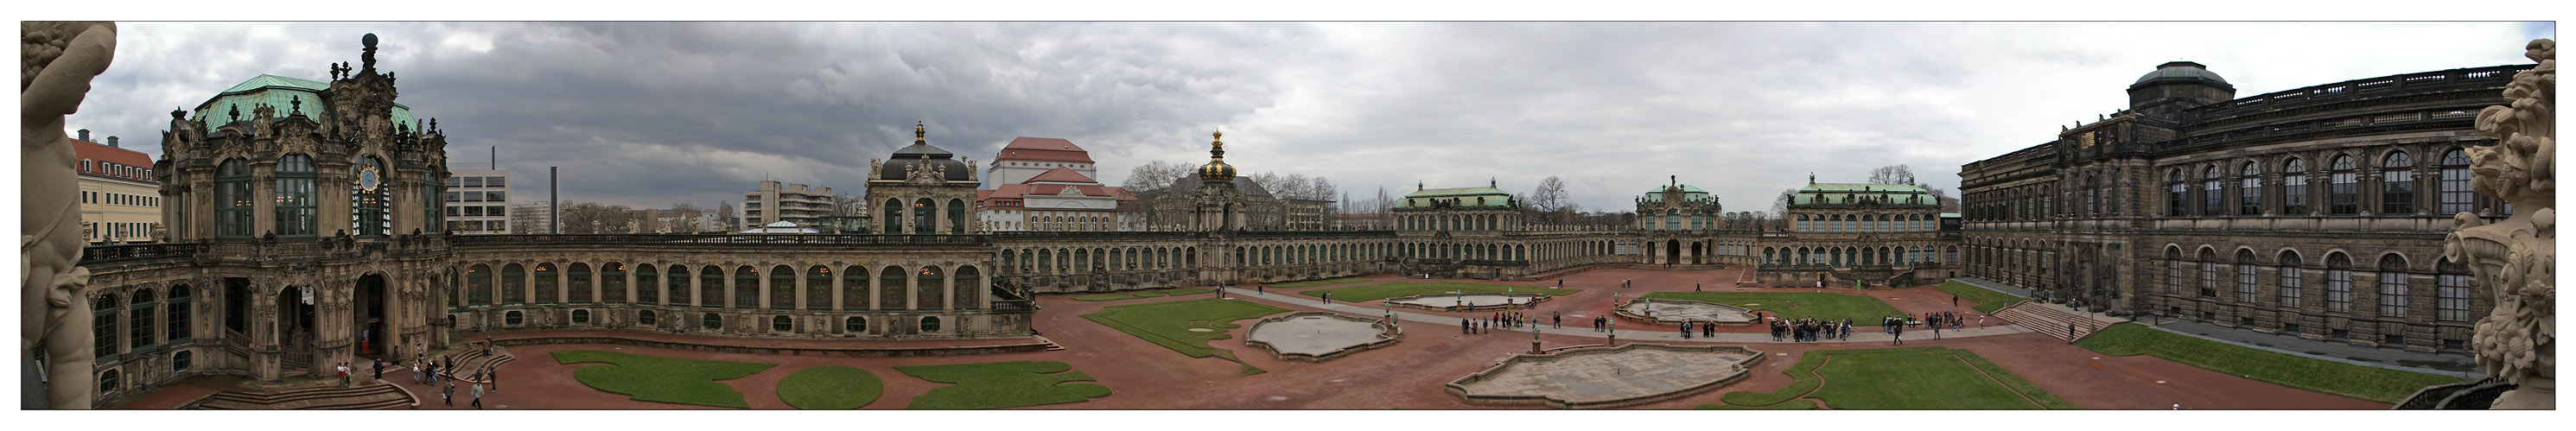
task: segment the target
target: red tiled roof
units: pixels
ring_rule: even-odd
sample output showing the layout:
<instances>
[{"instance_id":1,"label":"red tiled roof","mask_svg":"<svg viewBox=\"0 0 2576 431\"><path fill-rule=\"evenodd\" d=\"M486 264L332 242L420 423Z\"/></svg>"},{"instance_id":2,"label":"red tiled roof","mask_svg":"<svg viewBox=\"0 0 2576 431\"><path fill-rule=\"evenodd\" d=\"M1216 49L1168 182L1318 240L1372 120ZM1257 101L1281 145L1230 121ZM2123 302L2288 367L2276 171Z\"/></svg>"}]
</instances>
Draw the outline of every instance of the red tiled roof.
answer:
<instances>
[{"instance_id":1,"label":"red tiled roof","mask_svg":"<svg viewBox=\"0 0 2576 431\"><path fill-rule=\"evenodd\" d=\"M1049 182L1088 183L1095 184L1099 181L1084 176L1077 172L1065 167L1057 167L1035 176L1023 182L1025 184L1031 184L1042 181Z\"/></svg>"},{"instance_id":2,"label":"red tiled roof","mask_svg":"<svg viewBox=\"0 0 2576 431\"><path fill-rule=\"evenodd\" d=\"M75 163L75 170L81 175L157 184L143 170L151 169L154 163L152 157L144 153L76 139L72 139L78 159ZM116 166L129 167L126 169L115 169Z\"/></svg>"},{"instance_id":3,"label":"red tiled roof","mask_svg":"<svg viewBox=\"0 0 2576 431\"><path fill-rule=\"evenodd\" d=\"M1094 163L1086 151L1067 140L1056 138L1044 138L1018 137L1003 148L996 160L1027 160Z\"/></svg>"}]
</instances>

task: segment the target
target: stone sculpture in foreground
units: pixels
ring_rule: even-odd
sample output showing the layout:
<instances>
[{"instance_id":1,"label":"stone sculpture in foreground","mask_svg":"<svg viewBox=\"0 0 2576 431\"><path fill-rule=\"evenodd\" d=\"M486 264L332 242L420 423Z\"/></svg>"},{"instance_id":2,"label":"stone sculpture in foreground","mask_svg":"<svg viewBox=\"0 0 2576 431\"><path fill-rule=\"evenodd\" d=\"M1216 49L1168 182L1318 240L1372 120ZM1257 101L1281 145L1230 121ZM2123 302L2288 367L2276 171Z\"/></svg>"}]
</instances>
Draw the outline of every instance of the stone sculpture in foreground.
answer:
<instances>
[{"instance_id":1,"label":"stone sculpture in foreground","mask_svg":"<svg viewBox=\"0 0 2576 431\"><path fill-rule=\"evenodd\" d=\"M21 249L22 321L22 409L51 408L85 409L91 407L95 390L91 373L92 328L77 321L89 319L88 300L83 296L89 272L77 266L84 243L79 217L75 148L63 131L67 115L75 113L90 87L90 81L105 70L114 56L116 26L108 22L48 22L22 21L21 151L22 203Z\"/></svg>"},{"instance_id":2,"label":"stone sculpture in foreground","mask_svg":"<svg viewBox=\"0 0 2576 431\"><path fill-rule=\"evenodd\" d=\"M2472 349L2491 377L2482 381L2429 387L2399 404L2397 408L2472 409L2554 409L2555 324L2554 135L2555 64L2553 39L2537 39L2526 45L2526 56L2539 63L2535 68L2518 73L2504 93L2507 105L2486 107L2477 117L2475 129L2500 140L2497 145L2468 148L2475 192L2509 201L2515 210L2511 217L2491 225L2466 212L2455 217L2458 229L2444 240L2444 258L2470 266L2481 298L2493 305L2493 312L2476 323Z\"/></svg>"}]
</instances>

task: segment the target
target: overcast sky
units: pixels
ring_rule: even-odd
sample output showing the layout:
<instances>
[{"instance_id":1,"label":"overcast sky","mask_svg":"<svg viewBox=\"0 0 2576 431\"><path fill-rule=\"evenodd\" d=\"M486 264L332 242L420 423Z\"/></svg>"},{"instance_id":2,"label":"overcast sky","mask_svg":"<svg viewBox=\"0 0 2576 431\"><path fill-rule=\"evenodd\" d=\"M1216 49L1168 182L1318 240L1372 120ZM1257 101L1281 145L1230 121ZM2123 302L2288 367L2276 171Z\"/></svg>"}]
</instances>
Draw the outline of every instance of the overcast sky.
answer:
<instances>
[{"instance_id":1,"label":"overcast sky","mask_svg":"<svg viewBox=\"0 0 2576 431\"><path fill-rule=\"evenodd\" d=\"M330 62L358 62L361 34L381 37L378 69L398 73L401 102L449 133L450 169L480 169L495 145L520 202L543 200L545 167L562 166L564 199L649 207L738 201L764 178L860 192L869 161L908 143L915 120L927 122L931 144L987 163L1014 136L1065 138L1092 151L1104 183L1120 184L1132 167L1152 160L1204 163L1211 129L1225 130L1229 162L1240 169L1327 177L1358 199L1377 190L1480 186L1493 178L1504 190L1525 194L1546 176L1561 176L1586 209L1633 210L1631 199L1673 176L1719 195L1729 211L1767 210L1776 192L1803 184L1809 171L1825 182L1860 182L1873 167L1906 163L1929 185L1956 190L1960 165L2048 141L2063 127L2126 107L2125 86L2165 61L2198 61L2236 86L2240 97L2373 76L2530 62L2521 57L2524 41L2556 37L2551 23L660 23L199 23L121 22L117 58L68 127L124 137L124 146L156 156L171 107L193 108L221 90L263 73L325 81Z\"/></svg>"}]
</instances>

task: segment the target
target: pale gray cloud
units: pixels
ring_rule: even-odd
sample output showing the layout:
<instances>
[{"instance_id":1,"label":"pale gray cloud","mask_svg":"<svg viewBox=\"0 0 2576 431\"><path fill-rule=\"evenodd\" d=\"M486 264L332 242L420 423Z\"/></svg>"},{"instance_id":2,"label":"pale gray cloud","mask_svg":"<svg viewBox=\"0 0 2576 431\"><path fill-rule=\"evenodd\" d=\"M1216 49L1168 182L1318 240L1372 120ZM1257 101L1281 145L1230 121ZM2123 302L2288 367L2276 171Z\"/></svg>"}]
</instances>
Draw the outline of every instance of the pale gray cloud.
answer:
<instances>
[{"instance_id":1,"label":"pale gray cloud","mask_svg":"<svg viewBox=\"0 0 2576 431\"><path fill-rule=\"evenodd\" d=\"M928 122L933 144L981 161L1015 136L1060 137L1092 149L1107 183L1118 183L1129 167L1155 160L1202 162L1210 129L1226 128L1230 162L1244 169L1329 177L1355 195L1410 186L1455 187L1494 181L1521 192L1548 175L1563 176L1582 206L1616 210L1669 175L1717 193L1735 210L1767 209L1771 194L1802 183L1810 170L1826 181L1857 181L1877 165L1910 164L1930 184L1955 189L1959 165L2047 141L2062 126L2125 107L2124 86L2159 63L2179 59L2201 62L2237 85L2239 97L2370 76L2518 63L2523 40L2555 36L2550 23L525 23L140 23L123 24L118 59L70 126L127 138L128 146L155 154L169 107L193 107L224 88L262 73L323 80L327 63L357 60L357 35L373 32L385 40L378 67L400 74L401 101L449 131L453 164L472 167L495 145L523 200L542 199L544 167L563 166L567 199L646 206L735 200L763 177L857 192L868 161L909 142L914 120Z\"/></svg>"}]
</instances>

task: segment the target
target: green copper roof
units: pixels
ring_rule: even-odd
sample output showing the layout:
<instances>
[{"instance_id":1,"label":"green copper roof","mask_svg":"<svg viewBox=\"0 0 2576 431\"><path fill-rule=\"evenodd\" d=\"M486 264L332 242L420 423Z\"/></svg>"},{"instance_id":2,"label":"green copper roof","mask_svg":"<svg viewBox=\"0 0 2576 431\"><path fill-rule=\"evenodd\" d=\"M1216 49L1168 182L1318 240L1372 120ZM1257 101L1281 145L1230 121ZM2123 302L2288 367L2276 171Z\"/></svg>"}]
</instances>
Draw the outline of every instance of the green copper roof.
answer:
<instances>
[{"instance_id":1,"label":"green copper roof","mask_svg":"<svg viewBox=\"0 0 2576 431\"><path fill-rule=\"evenodd\" d=\"M1680 187L1684 194L1683 201L1688 202L1706 202L1712 200L1711 195L1704 190L1683 183ZM1647 203L1662 202L1662 195L1666 187L1654 187L1643 194L1642 199Z\"/></svg>"},{"instance_id":2,"label":"green copper roof","mask_svg":"<svg viewBox=\"0 0 2576 431\"><path fill-rule=\"evenodd\" d=\"M328 83L281 76L262 74L223 91L194 110L194 115L212 124L220 124L231 120L230 113L233 106L239 106L244 119L254 116L254 108L261 104L273 105L276 110L272 117L286 117L296 109L291 102L299 98L303 101L305 115L319 119L322 103L321 92L329 89ZM400 125L413 125L415 119L407 106L395 102L391 114L391 122Z\"/></svg>"},{"instance_id":3,"label":"green copper roof","mask_svg":"<svg viewBox=\"0 0 2576 431\"><path fill-rule=\"evenodd\" d=\"M1920 186L1892 184L1833 183L1817 183L1804 186L1793 198L1791 204L1795 205L1859 203L1865 201L1874 200L1883 205L1938 205L1937 199Z\"/></svg>"}]
</instances>

